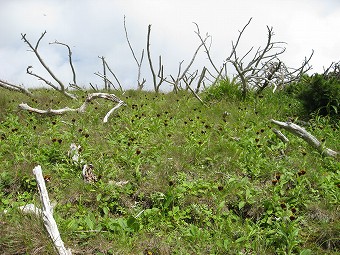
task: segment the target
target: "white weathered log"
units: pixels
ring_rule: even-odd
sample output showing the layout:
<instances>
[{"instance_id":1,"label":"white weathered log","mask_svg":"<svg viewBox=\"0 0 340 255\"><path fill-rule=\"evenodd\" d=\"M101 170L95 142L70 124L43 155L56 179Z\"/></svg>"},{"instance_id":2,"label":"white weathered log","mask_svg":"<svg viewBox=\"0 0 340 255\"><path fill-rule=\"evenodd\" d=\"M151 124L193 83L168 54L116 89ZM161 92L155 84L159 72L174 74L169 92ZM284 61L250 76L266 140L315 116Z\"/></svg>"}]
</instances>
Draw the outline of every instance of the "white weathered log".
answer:
<instances>
[{"instance_id":1,"label":"white weathered log","mask_svg":"<svg viewBox=\"0 0 340 255\"><path fill-rule=\"evenodd\" d=\"M118 103L118 104L107 113L104 118L103 121L105 123L107 122L109 117L112 113L113 111L117 109L121 106L126 104L126 103L113 94L103 93L92 93L87 96L87 97L82 105L78 108L71 108L67 107L60 109L53 109L43 110L36 108L32 107L25 103L21 103L19 106L20 109L44 115L61 115L67 112L81 112L79 113L85 112L85 110L88 104L93 100L99 98L107 99L108 100Z\"/></svg>"},{"instance_id":2,"label":"white weathered log","mask_svg":"<svg viewBox=\"0 0 340 255\"><path fill-rule=\"evenodd\" d=\"M322 154L333 157L337 157L340 153L325 147L320 141L308 132L303 128L298 125L291 122L282 122L271 119L271 122L298 136L303 139L314 148L316 149Z\"/></svg>"},{"instance_id":3,"label":"white weathered log","mask_svg":"<svg viewBox=\"0 0 340 255\"><path fill-rule=\"evenodd\" d=\"M60 109L53 110L55 109L53 109L43 110L35 108L32 107L25 103L21 103L20 105L19 103L19 108L23 110L27 110L27 111L36 113L44 115L60 115L65 113L66 112L74 111L78 111L78 109L74 109L67 107Z\"/></svg>"},{"instance_id":4,"label":"white weathered log","mask_svg":"<svg viewBox=\"0 0 340 255\"><path fill-rule=\"evenodd\" d=\"M33 169L33 173L35 176L37 183L42 204L42 208L41 212L43 219L43 220L45 227L49 234L59 255L70 255L72 254L70 249L66 249L62 240L56 223L53 217L52 209L47 191L44 179L42 174L42 170L40 164Z\"/></svg>"}]
</instances>

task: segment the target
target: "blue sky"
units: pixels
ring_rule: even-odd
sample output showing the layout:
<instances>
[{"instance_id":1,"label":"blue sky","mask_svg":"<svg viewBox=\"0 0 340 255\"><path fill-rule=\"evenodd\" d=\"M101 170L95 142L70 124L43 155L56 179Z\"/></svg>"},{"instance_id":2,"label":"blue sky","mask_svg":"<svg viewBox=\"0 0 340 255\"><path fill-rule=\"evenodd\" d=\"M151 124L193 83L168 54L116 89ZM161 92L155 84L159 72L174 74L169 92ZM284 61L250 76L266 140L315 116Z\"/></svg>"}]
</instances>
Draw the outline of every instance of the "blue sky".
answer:
<instances>
[{"instance_id":1,"label":"blue sky","mask_svg":"<svg viewBox=\"0 0 340 255\"><path fill-rule=\"evenodd\" d=\"M32 65L35 72L49 78L33 54L21 39L21 33L27 34L27 38L34 44L43 31L48 31L39 48L41 54L49 66L64 83L68 84L72 79L65 48L48 43L57 40L71 46L79 84L86 87L90 82L102 87L102 81L94 73L102 70L99 56L104 56L112 69L120 80L124 88L137 88L137 68L125 39L123 20L125 14L131 43L138 58L146 45L147 30L148 24L152 24L151 39L151 51L155 67L157 66L158 56L162 55L163 59L165 75L176 75L179 63L184 60L184 66L189 62L199 43L193 22L198 24L202 34L209 33L212 37L211 53L215 63L220 66L231 50L231 41L236 40L238 33L251 17L254 17L242 38L239 51L244 53L252 46L258 47L264 44L267 38L266 25L273 26L275 34L274 41L287 41L287 49L282 58L288 66L297 67L314 48L315 53L311 63L314 68L312 72L320 72L332 62L340 60L340 1L336 0L241 0L235 1L221 0L96 0L0 0L0 16L2 20L0 24L0 79L30 87L43 86L42 82L26 74L26 67ZM201 50L192 69L200 69L204 66L210 67L205 54ZM141 75L147 79L146 88L153 88L147 60L145 57Z\"/></svg>"}]
</instances>

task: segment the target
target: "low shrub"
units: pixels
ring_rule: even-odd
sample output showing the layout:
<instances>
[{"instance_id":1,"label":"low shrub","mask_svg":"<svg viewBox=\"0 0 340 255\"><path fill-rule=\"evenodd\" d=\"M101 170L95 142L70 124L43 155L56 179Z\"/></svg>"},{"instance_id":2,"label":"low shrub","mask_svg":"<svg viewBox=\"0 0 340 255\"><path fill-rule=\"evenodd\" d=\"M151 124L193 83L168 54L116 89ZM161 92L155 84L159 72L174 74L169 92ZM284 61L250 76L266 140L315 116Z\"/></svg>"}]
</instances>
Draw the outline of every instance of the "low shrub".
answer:
<instances>
[{"instance_id":1,"label":"low shrub","mask_svg":"<svg viewBox=\"0 0 340 255\"><path fill-rule=\"evenodd\" d=\"M340 108L340 80L334 77L328 78L320 74L316 74L311 77L303 82L305 84L300 84L301 88L299 88L300 92L299 91L298 98L303 101L304 106L308 113L317 113L323 116L329 115L332 116L338 116Z\"/></svg>"}]
</instances>

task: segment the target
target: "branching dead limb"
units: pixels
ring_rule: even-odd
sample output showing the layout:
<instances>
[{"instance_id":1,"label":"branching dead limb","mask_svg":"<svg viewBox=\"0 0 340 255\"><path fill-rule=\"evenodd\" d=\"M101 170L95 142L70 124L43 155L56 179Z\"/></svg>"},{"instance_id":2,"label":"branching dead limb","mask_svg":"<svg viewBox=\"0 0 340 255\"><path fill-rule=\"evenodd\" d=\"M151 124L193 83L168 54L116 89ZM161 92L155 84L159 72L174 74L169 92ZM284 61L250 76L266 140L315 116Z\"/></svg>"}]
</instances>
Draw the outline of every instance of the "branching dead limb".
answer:
<instances>
[{"instance_id":1,"label":"branching dead limb","mask_svg":"<svg viewBox=\"0 0 340 255\"><path fill-rule=\"evenodd\" d=\"M137 87L138 90L142 90L146 81L144 78L141 82L141 68L144 56L144 48L142 51L140 60L138 60L133 49L129 40L126 24L126 18L124 15L124 29L127 42L134 59L136 63L138 68L137 81L138 84Z\"/></svg>"},{"instance_id":2,"label":"branching dead limb","mask_svg":"<svg viewBox=\"0 0 340 255\"><path fill-rule=\"evenodd\" d=\"M184 61L184 60L179 63L178 74L177 72L177 76L175 79L171 74L170 76L172 80L173 81L167 81L168 83L173 85L174 87L174 91L176 92L181 88L180 83L182 81L186 84L186 88L190 90L194 95L197 98L202 102L202 101L197 94L190 86L193 81L194 81L198 74L198 70L197 70L192 74L189 74L189 70L194 62L195 59L201 47L204 46L206 41L209 37L206 37L197 48L193 55L192 59L191 60L188 64L186 68L182 71L182 65ZM205 72L206 68L205 70L204 68L204 74ZM205 76L201 77L203 79L204 77Z\"/></svg>"},{"instance_id":3,"label":"branching dead limb","mask_svg":"<svg viewBox=\"0 0 340 255\"><path fill-rule=\"evenodd\" d=\"M68 93L64 85L56 76L47 65L42 58L38 50L39 45L46 33L46 31L42 33L35 46L34 47L26 37L26 34L21 34L22 38L22 39L29 47L34 53L38 59L41 64L53 79L56 83L57 81L58 86L54 85L50 82L38 75L33 73L31 70L32 66L27 67L27 73L36 77L39 79L44 81L45 83L66 96L71 98L73 99L77 98L72 94ZM75 75L74 78L75 80Z\"/></svg>"},{"instance_id":4,"label":"branching dead limb","mask_svg":"<svg viewBox=\"0 0 340 255\"><path fill-rule=\"evenodd\" d=\"M0 87L13 91L22 93L26 95L31 97L32 95L32 93L30 91L19 85L16 85L3 80L0 80Z\"/></svg>"},{"instance_id":5,"label":"branching dead limb","mask_svg":"<svg viewBox=\"0 0 340 255\"><path fill-rule=\"evenodd\" d=\"M224 61L227 63L231 63L234 67L237 72L237 77L240 81L242 86L242 93L244 98L248 92L252 87L256 87L262 80L261 72L267 74L265 68L273 61L278 59L278 56L285 52L285 48L281 45L285 42L272 42L272 37L274 34L272 27L267 26L267 30L268 34L267 42L263 49L258 48L253 57L246 65L243 60L252 52L254 47L252 47L241 57L237 57L237 47L242 36L246 28L251 22L252 18L251 17L247 23L239 33L236 43L232 42L232 51L229 57ZM272 54L272 49L274 51Z\"/></svg>"},{"instance_id":6,"label":"branching dead limb","mask_svg":"<svg viewBox=\"0 0 340 255\"><path fill-rule=\"evenodd\" d=\"M193 22L195 24L197 31L196 29L195 33L199 38L201 42L205 49L205 54L206 52L209 61L215 71L216 71L217 75L218 76L214 77L216 80L220 78L221 71L216 66L211 57L210 52L210 46L209 48L206 44L207 39L209 39L209 37L212 41L212 37L207 33L204 39L203 38L200 32L200 31L199 27L197 23Z\"/></svg>"},{"instance_id":7,"label":"branching dead limb","mask_svg":"<svg viewBox=\"0 0 340 255\"><path fill-rule=\"evenodd\" d=\"M239 32L236 42L232 41L232 49L230 55L225 60L221 68L219 69L212 60L210 52L210 46L207 45L206 40L207 39L212 37L207 34L204 40L198 26L195 22L196 28L197 28L195 32L201 41L204 47L209 61L217 75L211 73L208 69L207 73L215 79L212 83L216 82L223 77L223 70L225 70L225 78L227 75L227 64L230 63L237 72L236 81L240 83L243 96L244 98L249 90L255 90L259 93L269 86L274 86L274 93L277 88L293 81L299 80L302 76L304 74L311 69L309 63L313 54L313 51L310 57L305 59L299 68L287 68L284 64L278 57L285 52L286 48L282 46L286 43L284 42L277 42L272 40L274 33L272 27L267 26L267 41L263 48L259 47L254 53L254 45L244 54L240 56L237 51L241 38L252 19L251 17L244 27ZM246 64L245 60L249 58L251 59ZM253 57L249 56L253 53Z\"/></svg>"},{"instance_id":8,"label":"branching dead limb","mask_svg":"<svg viewBox=\"0 0 340 255\"><path fill-rule=\"evenodd\" d=\"M59 41L55 40L56 41L48 44L58 44L64 46L68 49L69 62L73 77L73 83L69 85L77 89L82 90L82 88L80 88L77 84L76 77L76 73L73 65L72 58L72 52L69 46L70 45L68 45L64 43L58 42Z\"/></svg>"},{"instance_id":9,"label":"branching dead limb","mask_svg":"<svg viewBox=\"0 0 340 255\"><path fill-rule=\"evenodd\" d=\"M32 107L25 103L21 103L19 106L20 109L39 114L44 115L61 115L67 112L77 112L81 113L85 112L85 110L90 102L95 99L100 98L106 99L114 102L119 103L109 111L105 116L103 120L105 124L108 120L109 116L117 109L121 106L126 106L126 103L121 100L116 96L113 94L102 93L98 92L100 93L93 93L89 94L83 104L78 108L71 108L67 107L60 109L53 109L43 110Z\"/></svg>"},{"instance_id":10,"label":"branching dead limb","mask_svg":"<svg viewBox=\"0 0 340 255\"><path fill-rule=\"evenodd\" d=\"M327 156L336 157L339 155L339 154L340 153L325 147L320 141L308 132L303 128L298 125L291 122L283 122L277 121L272 119L271 122L279 126L295 135L296 135L304 140L310 145L321 153Z\"/></svg>"}]
</instances>

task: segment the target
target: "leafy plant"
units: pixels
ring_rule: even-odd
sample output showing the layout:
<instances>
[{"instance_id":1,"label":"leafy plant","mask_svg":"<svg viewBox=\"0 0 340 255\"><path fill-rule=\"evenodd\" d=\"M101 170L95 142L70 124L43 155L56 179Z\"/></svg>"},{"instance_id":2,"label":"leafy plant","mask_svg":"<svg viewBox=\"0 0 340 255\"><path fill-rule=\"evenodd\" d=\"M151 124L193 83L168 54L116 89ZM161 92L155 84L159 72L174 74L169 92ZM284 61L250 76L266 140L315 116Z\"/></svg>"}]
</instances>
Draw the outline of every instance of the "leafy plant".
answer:
<instances>
[{"instance_id":1,"label":"leafy plant","mask_svg":"<svg viewBox=\"0 0 340 255\"><path fill-rule=\"evenodd\" d=\"M328 115L335 116L339 116L340 106L340 80L334 77L326 78L322 75L316 74L306 81L304 86L302 90L299 95L299 97L303 102L306 109L309 113L316 112L323 116Z\"/></svg>"}]
</instances>

